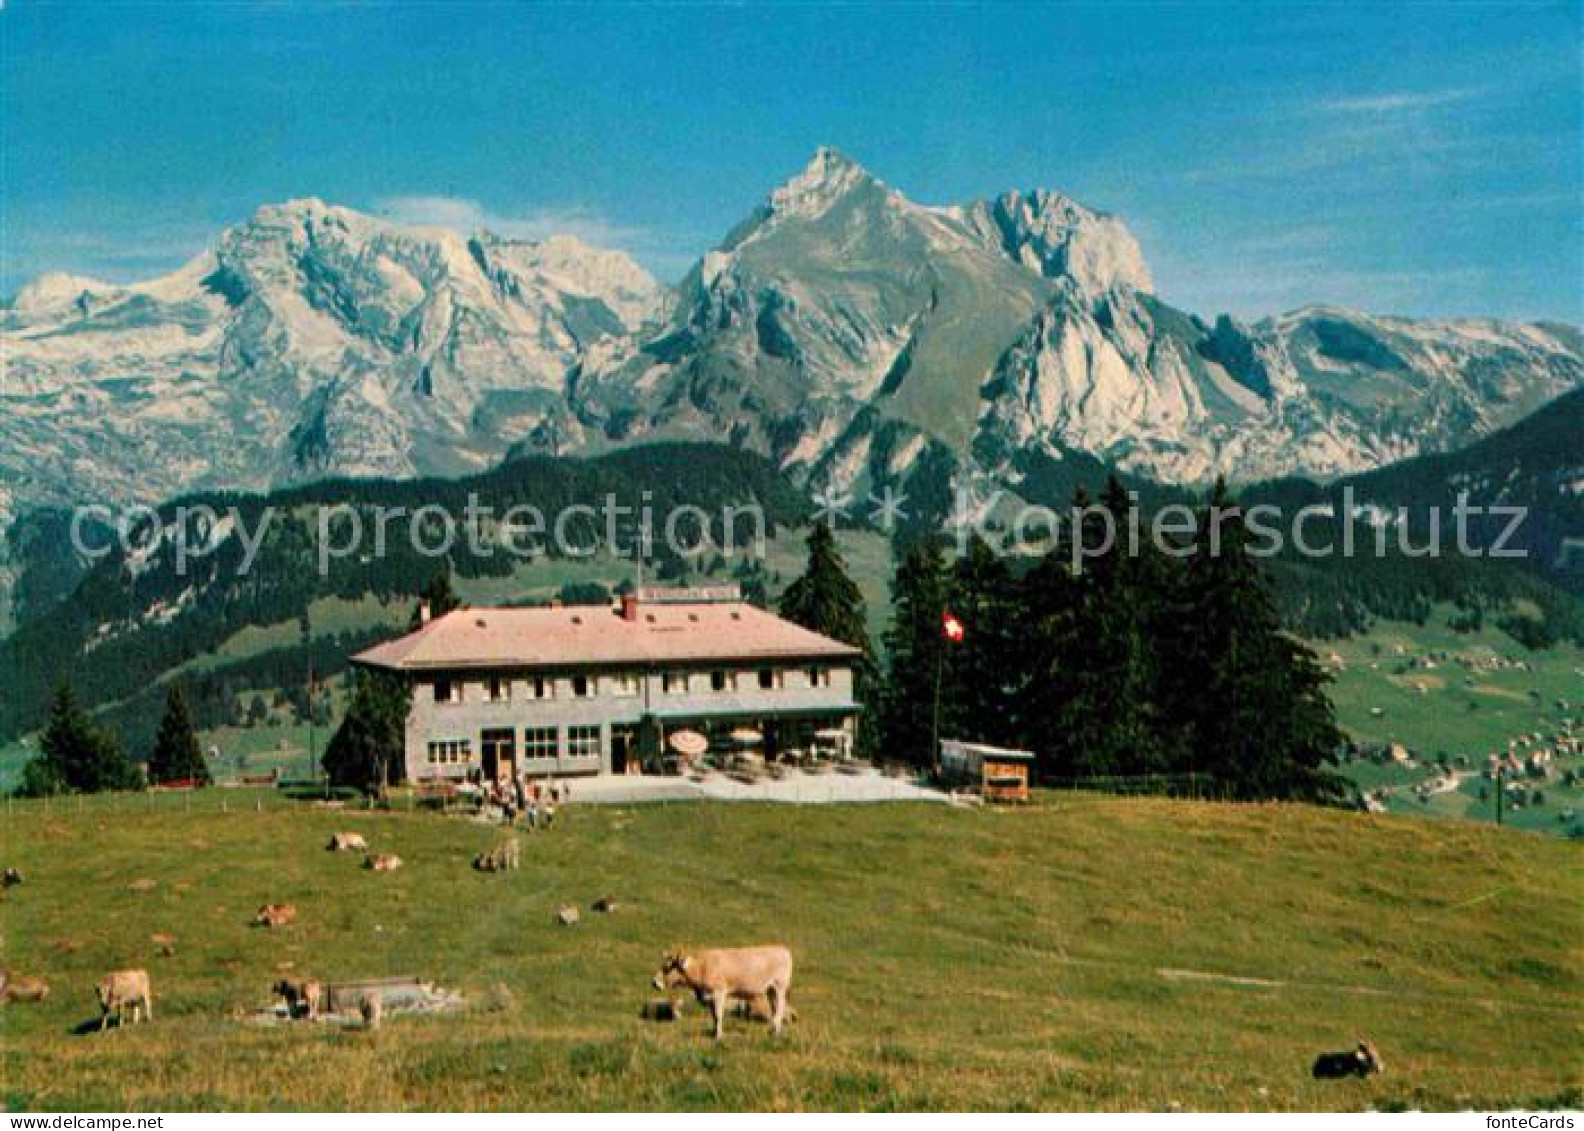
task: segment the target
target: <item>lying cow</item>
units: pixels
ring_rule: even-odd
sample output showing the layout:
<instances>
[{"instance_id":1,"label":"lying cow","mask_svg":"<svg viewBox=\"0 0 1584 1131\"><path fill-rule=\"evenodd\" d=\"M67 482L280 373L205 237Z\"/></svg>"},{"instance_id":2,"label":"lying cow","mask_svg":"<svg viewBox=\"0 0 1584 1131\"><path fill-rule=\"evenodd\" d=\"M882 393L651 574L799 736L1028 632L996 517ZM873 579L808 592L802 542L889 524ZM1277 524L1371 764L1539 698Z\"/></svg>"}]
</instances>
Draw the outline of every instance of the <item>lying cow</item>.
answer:
<instances>
[{"instance_id":1,"label":"lying cow","mask_svg":"<svg viewBox=\"0 0 1584 1131\"><path fill-rule=\"evenodd\" d=\"M1315 1060L1312 1070L1312 1076L1317 1079L1339 1079L1353 1076L1366 1077L1372 1074L1383 1072L1384 1066L1374 1046L1369 1041L1361 1041L1353 1050L1322 1053Z\"/></svg>"},{"instance_id":2,"label":"lying cow","mask_svg":"<svg viewBox=\"0 0 1584 1131\"><path fill-rule=\"evenodd\" d=\"M313 1020L318 1016L323 997L323 985L320 981L301 979L280 979L272 988L272 992L285 1000L289 1017Z\"/></svg>"},{"instance_id":3,"label":"lying cow","mask_svg":"<svg viewBox=\"0 0 1584 1131\"><path fill-rule=\"evenodd\" d=\"M681 985L690 988L699 1002L710 1007L714 1021L714 1036L717 1041L723 1037L724 1018L733 1000L749 1001L761 997L767 1002L772 1033L779 1034L787 1018L787 1001L793 969L793 956L786 946L764 946L748 948L703 950L690 954L668 954L653 980L654 987L661 991Z\"/></svg>"},{"instance_id":4,"label":"lying cow","mask_svg":"<svg viewBox=\"0 0 1584 1131\"><path fill-rule=\"evenodd\" d=\"M334 852L367 851L367 845L362 833L335 833L331 837L326 850Z\"/></svg>"},{"instance_id":5,"label":"lying cow","mask_svg":"<svg viewBox=\"0 0 1584 1131\"><path fill-rule=\"evenodd\" d=\"M260 907L252 922L253 926L260 926L273 929L285 926L294 922L297 917L297 908L292 904L267 904Z\"/></svg>"},{"instance_id":6,"label":"lying cow","mask_svg":"<svg viewBox=\"0 0 1584 1131\"><path fill-rule=\"evenodd\" d=\"M364 859L364 867L373 871L394 871L402 866L402 861L399 856L389 853L367 854Z\"/></svg>"},{"instance_id":7,"label":"lying cow","mask_svg":"<svg viewBox=\"0 0 1584 1131\"><path fill-rule=\"evenodd\" d=\"M125 1023L129 1009L133 1025L139 1023L140 1019L153 1020L151 988L147 972L142 970L125 970L109 973L97 984L97 996L101 1011L100 1031L104 1031L111 1013L116 1014L118 1026Z\"/></svg>"},{"instance_id":8,"label":"lying cow","mask_svg":"<svg viewBox=\"0 0 1584 1131\"><path fill-rule=\"evenodd\" d=\"M41 978L11 974L6 971L0 971L0 1002L42 1002L49 996L50 988Z\"/></svg>"}]
</instances>

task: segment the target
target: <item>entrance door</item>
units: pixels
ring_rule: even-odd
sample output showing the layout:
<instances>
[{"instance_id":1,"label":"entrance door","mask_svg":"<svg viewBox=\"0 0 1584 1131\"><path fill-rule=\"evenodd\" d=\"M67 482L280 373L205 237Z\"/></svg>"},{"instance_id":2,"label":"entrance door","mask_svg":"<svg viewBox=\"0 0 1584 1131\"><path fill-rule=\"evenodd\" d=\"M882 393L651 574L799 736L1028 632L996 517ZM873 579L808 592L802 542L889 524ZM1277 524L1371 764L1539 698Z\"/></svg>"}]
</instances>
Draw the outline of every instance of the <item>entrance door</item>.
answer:
<instances>
[{"instance_id":1,"label":"entrance door","mask_svg":"<svg viewBox=\"0 0 1584 1131\"><path fill-rule=\"evenodd\" d=\"M512 728L484 729L481 734L481 747L485 779L504 782L511 780L515 771L515 733Z\"/></svg>"},{"instance_id":2,"label":"entrance door","mask_svg":"<svg viewBox=\"0 0 1584 1131\"><path fill-rule=\"evenodd\" d=\"M635 774L641 772L641 766L638 754L637 728L633 726L613 726L611 730L611 769L614 774Z\"/></svg>"}]
</instances>

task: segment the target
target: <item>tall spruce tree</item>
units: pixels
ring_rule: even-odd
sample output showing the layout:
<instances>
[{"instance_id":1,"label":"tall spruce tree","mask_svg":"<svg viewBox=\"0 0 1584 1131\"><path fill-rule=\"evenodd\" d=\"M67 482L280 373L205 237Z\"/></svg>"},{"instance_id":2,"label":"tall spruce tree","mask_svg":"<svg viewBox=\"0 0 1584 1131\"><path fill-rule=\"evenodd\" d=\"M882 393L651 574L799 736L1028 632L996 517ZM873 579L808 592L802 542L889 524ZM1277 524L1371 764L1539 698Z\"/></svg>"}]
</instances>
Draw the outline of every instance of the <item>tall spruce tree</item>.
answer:
<instances>
[{"instance_id":1,"label":"tall spruce tree","mask_svg":"<svg viewBox=\"0 0 1584 1131\"><path fill-rule=\"evenodd\" d=\"M867 714L873 711L877 676L873 646L868 634L865 605L861 592L849 575L829 525L818 521L807 538L808 556L805 572L785 590L779 604L779 614L794 623L859 649L861 656L853 667L855 696ZM865 754L873 753L873 722L860 718L858 749Z\"/></svg>"},{"instance_id":2,"label":"tall spruce tree","mask_svg":"<svg viewBox=\"0 0 1584 1131\"><path fill-rule=\"evenodd\" d=\"M326 748L321 764L334 785L352 787L370 794L380 794L386 786L398 783L404 772L405 727L410 703L409 692L404 682L395 675L360 670L355 676L355 689L347 713Z\"/></svg>"},{"instance_id":3,"label":"tall spruce tree","mask_svg":"<svg viewBox=\"0 0 1584 1131\"><path fill-rule=\"evenodd\" d=\"M1158 652L1157 607L1168 598L1169 575L1143 538L1134 541L1129 532L1134 509L1131 499L1116 477L1109 478L1098 506L1105 517L1097 514L1089 545L1098 550L1109 537L1109 548L1097 557L1089 558L1077 584L1079 629L1077 638L1083 645L1076 675L1084 712L1081 746L1074 750L1075 766L1081 775L1133 775L1167 769L1157 691Z\"/></svg>"},{"instance_id":4,"label":"tall spruce tree","mask_svg":"<svg viewBox=\"0 0 1584 1131\"><path fill-rule=\"evenodd\" d=\"M422 625L425 607L431 620L436 619L460 607L462 603L454 588L450 563L446 562L433 576L420 594L411 619L410 627L416 629Z\"/></svg>"},{"instance_id":5,"label":"tall spruce tree","mask_svg":"<svg viewBox=\"0 0 1584 1131\"><path fill-rule=\"evenodd\" d=\"M191 781L198 785L211 785L210 772L202 755L189 708L179 683L173 683L168 691L164 713L148 763L148 776L152 783Z\"/></svg>"},{"instance_id":6,"label":"tall spruce tree","mask_svg":"<svg viewBox=\"0 0 1584 1131\"><path fill-rule=\"evenodd\" d=\"M1172 715L1185 725L1187 751L1192 769L1212 775L1219 790L1234 798L1336 801L1346 795L1343 780L1329 769L1343 740L1325 691L1327 679L1313 652L1285 632L1266 578L1247 552L1248 534L1241 514L1223 483L1218 480L1198 524L1181 607L1182 622L1177 636L1176 677L1167 695Z\"/></svg>"},{"instance_id":7,"label":"tall spruce tree","mask_svg":"<svg viewBox=\"0 0 1584 1131\"><path fill-rule=\"evenodd\" d=\"M881 749L886 756L924 769L934 766L939 752L932 748L937 681L942 673L944 640L941 620L947 598L947 579L938 542L926 536L913 544L899 561L892 585L892 620L884 638L887 656L886 675L880 698Z\"/></svg>"},{"instance_id":8,"label":"tall spruce tree","mask_svg":"<svg viewBox=\"0 0 1584 1131\"><path fill-rule=\"evenodd\" d=\"M1022 689L1018 674L1017 637L1027 629L1021 622L1018 596L1010 568L983 539L975 535L951 570L946 605L965 627L962 642L946 644L945 653L943 732L965 739L1003 745L1017 742L1017 698Z\"/></svg>"},{"instance_id":9,"label":"tall spruce tree","mask_svg":"<svg viewBox=\"0 0 1584 1131\"><path fill-rule=\"evenodd\" d=\"M22 787L25 792L77 792L88 793L135 788L140 784L138 776L113 734L97 725L79 705L69 682L62 681L57 687L47 724L40 740L41 754L25 773Z\"/></svg>"}]
</instances>

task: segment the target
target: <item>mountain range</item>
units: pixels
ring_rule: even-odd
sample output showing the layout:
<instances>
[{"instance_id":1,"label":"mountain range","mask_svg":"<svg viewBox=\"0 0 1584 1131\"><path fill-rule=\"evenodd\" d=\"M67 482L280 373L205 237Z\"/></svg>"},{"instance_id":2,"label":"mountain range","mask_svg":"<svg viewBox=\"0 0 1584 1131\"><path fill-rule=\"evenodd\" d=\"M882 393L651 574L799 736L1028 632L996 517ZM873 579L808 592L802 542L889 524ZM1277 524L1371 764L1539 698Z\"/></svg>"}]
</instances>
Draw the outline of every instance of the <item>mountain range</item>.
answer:
<instances>
[{"instance_id":1,"label":"mountain range","mask_svg":"<svg viewBox=\"0 0 1584 1131\"><path fill-rule=\"evenodd\" d=\"M1150 480L1194 484L1220 473L1244 481L1289 475L1329 478L1469 445L1584 383L1584 339L1577 328L1553 323L1411 320L1316 305L1248 325L1224 315L1209 322L1160 300L1139 245L1122 221L1043 189L948 208L916 204L837 151L823 149L669 288L624 255L563 236L536 243L401 225L310 199L263 207L174 274L128 286L51 273L31 282L1 307L0 528L34 507L82 502L154 502L189 489L264 488L333 475L396 477L473 474L513 451L586 454L652 440L722 438L764 454L800 484L859 490L905 479L927 449L942 449L1017 486L1033 460L1096 459Z\"/></svg>"}]
</instances>

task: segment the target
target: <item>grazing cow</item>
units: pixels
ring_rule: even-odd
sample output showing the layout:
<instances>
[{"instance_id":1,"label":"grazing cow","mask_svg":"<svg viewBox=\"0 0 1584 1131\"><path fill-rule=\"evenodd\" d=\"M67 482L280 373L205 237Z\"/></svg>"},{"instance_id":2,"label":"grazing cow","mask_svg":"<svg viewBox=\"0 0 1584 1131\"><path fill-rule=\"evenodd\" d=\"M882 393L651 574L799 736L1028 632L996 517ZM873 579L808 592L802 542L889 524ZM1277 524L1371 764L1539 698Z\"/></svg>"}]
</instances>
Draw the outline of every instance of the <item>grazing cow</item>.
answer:
<instances>
[{"instance_id":1,"label":"grazing cow","mask_svg":"<svg viewBox=\"0 0 1584 1131\"><path fill-rule=\"evenodd\" d=\"M607 895L601 897L593 902L591 908L594 912L604 914L614 913L618 909L618 904L614 897Z\"/></svg>"},{"instance_id":2,"label":"grazing cow","mask_svg":"<svg viewBox=\"0 0 1584 1131\"><path fill-rule=\"evenodd\" d=\"M722 1039L725 1016L731 1001L764 997L768 1005L772 1032L778 1035L787 1019L788 997L793 969L793 955L786 946L774 945L748 948L703 950L691 954L669 953L652 981L657 990L684 984L692 990L699 1001L710 1006L714 1020L714 1038Z\"/></svg>"},{"instance_id":3,"label":"grazing cow","mask_svg":"<svg viewBox=\"0 0 1584 1131\"><path fill-rule=\"evenodd\" d=\"M1384 1071L1384 1066L1374 1046L1369 1041L1361 1041L1353 1050L1322 1053L1315 1059L1311 1075L1316 1079L1336 1079L1356 1076L1361 1078Z\"/></svg>"},{"instance_id":4,"label":"grazing cow","mask_svg":"<svg viewBox=\"0 0 1584 1131\"><path fill-rule=\"evenodd\" d=\"M50 986L40 978L11 974L0 970L0 1002L42 1002L49 996Z\"/></svg>"},{"instance_id":5,"label":"grazing cow","mask_svg":"<svg viewBox=\"0 0 1584 1131\"><path fill-rule=\"evenodd\" d=\"M315 980L299 979L281 979L272 987L272 992L285 1000L289 1017L313 1020L318 1016L323 998L323 987L321 982Z\"/></svg>"},{"instance_id":6,"label":"grazing cow","mask_svg":"<svg viewBox=\"0 0 1584 1131\"><path fill-rule=\"evenodd\" d=\"M101 1011L100 1032L105 1030L110 1014L116 1014L118 1027L125 1022L127 1011L130 1010L132 1023L137 1025L141 1019L153 1020L151 988L148 973L142 970L122 970L108 974L97 984L97 996Z\"/></svg>"},{"instance_id":7,"label":"grazing cow","mask_svg":"<svg viewBox=\"0 0 1584 1131\"><path fill-rule=\"evenodd\" d=\"M359 1002L359 1011L365 1029L373 1030L380 1026L383 1016L383 999L377 992L363 995Z\"/></svg>"},{"instance_id":8,"label":"grazing cow","mask_svg":"<svg viewBox=\"0 0 1584 1131\"><path fill-rule=\"evenodd\" d=\"M495 872L515 869L520 867L521 843L514 837L502 841L488 852L481 854L474 859L473 865L475 869L485 872Z\"/></svg>"},{"instance_id":9,"label":"grazing cow","mask_svg":"<svg viewBox=\"0 0 1584 1131\"><path fill-rule=\"evenodd\" d=\"M334 852L367 851L367 845L362 833L337 833L333 834L327 846L327 850Z\"/></svg>"},{"instance_id":10,"label":"grazing cow","mask_svg":"<svg viewBox=\"0 0 1584 1131\"><path fill-rule=\"evenodd\" d=\"M297 907L292 904L267 904L260 907L252 923L255 926L261 926L272 929L285 926L295 922L297 915Z\"/></svg>"},{"instance_id":11,"label":"grazing cow","mask_svg":"<svg viewBox=\"0 0 1584 1131\"><path fill-rule=\"evenodd\" d=\"M402 861L400 857L391 853L367 854L364 859L364 867L373 871L394 871L402 866Z\"/></svg>"},{"instance_id":12,"label":"grazing cow","mask_svg":"<svg viewBox=\"0 0 1584 1131\"><path fill-rule=\"evenodd\" d=\"M9 867L4 870L3 876L0 876L0 888L8 889L14 886L21 885L24 881L22 873L17 869L13 867Z\"/></svg>"},{"instance_id":13,"label":"grazing cow","mask_svg":"<svg viewBox=\"0 0 1584 1131\"><path fill-rule=\"evenodd\" d=\"M577 924L581 918L577 907L570 905L563 905L556 911L556 919L563 926L571 926Z\"/></svg>"}]
</instances>

